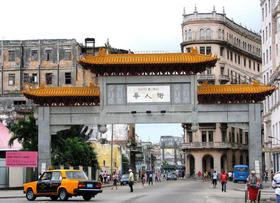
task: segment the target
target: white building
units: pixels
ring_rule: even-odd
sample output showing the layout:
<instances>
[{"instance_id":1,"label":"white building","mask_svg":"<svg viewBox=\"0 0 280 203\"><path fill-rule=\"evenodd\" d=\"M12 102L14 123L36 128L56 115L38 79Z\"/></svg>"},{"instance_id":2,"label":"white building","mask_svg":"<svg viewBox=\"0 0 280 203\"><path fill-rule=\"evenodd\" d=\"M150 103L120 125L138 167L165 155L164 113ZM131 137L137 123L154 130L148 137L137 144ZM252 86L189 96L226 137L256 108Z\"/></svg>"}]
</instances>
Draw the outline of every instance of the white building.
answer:
<instances>
[{"instance_id":1,"label":"white building","mask_svg":"<svg viewBox=\"0 0 280 203\"><path fill-rule=\"evenodd\" d=\"M265 164L265 170L271 170L278 171L280 168L279 164L280 164L280 113L279 105L280 103L280 93L279 86L280 82L279 69L280 60L279 57L280 17L280 0L260 0L262 16L262 55L263 73L262 75L263 83L268 84L272 84L277 86L278 90L276 91L264 101L263 117L264 123L264 138Z\"/></svg>"}]
</instances>

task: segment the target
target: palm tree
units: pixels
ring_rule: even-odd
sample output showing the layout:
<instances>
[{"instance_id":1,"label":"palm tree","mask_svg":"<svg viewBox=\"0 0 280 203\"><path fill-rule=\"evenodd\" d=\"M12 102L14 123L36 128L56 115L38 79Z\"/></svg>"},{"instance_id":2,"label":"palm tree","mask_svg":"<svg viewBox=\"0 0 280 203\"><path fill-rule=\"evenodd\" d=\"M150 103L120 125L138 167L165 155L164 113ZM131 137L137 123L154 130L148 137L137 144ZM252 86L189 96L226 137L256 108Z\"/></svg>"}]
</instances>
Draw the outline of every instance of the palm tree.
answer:
<instances>
[{"instance_id":1,"label":"palm tree","mask_svg":"<svg viewBox=\"0 0 280 203\"><path fill-rule=\"evenodd\" d=\"M38 151L38 127L36 124L36 120L31 114L30 116L29 114L28 119L20 119L20 120L8 129L12 132L13 132L13 134L9 141L9 146L12 146L14 141L17 140L20 144L21 142L23 149L21 150L26 151Z\"/></svg>"}]
</instances>

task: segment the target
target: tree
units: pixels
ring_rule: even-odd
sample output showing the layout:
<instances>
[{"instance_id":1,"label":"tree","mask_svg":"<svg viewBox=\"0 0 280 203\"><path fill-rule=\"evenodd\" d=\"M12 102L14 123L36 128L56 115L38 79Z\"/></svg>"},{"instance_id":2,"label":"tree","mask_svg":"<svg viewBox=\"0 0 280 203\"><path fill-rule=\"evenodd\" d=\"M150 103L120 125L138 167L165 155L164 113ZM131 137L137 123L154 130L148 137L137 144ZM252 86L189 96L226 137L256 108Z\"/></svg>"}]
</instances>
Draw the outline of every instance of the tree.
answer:
<instances>
[{"instance_id":1,"label":"tree","mask_svg":"<svg viewBox=\"0 0 280 203\"><path fill-rule=\"evenodd\" d=\"M17 140L21 145L22 143L22 150L25 151L38 151L38 127L36 124L36 119L31 115L29 115L27 119L21 119L16 123L13 125L9 127L9 129L13 134L8 143L10 147L11 146L12 146L14 141Z\"/></svg>"},{"instance_id":2,"label":"tree","mask_svg":"<svg viewBox=\"0 0 280 203\"><path fill-rule=\"evenodd\" d=\"M97 168L98 164L95 151L93 147L86 141L89 139L89 135L86 134L87 129L82 130L84 126L80 125L71 126L71 128L57 132L55 135L52 135L51 144L51 148L52 164L55 165L60 165L60 164L77 166L80 165L84 165L93 166ZM12 131L13 135L9 141L9 146L13 145L14 140L18 140L18 142L22 144L24 151L38 151L38 127L36 124L36 120L33 116L29 116L28 119L20 119L17 123L10 127L10 131Z\"/></svg>"}]
</instances>

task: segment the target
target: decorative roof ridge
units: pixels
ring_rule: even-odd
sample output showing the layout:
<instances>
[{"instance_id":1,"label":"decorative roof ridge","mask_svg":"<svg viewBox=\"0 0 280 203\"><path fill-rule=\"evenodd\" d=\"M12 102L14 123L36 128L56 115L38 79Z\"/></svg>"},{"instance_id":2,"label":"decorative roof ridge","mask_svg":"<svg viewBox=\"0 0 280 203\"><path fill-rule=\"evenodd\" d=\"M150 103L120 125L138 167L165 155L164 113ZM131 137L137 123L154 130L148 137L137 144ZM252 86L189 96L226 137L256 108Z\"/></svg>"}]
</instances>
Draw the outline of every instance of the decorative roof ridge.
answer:
<instances>
[{"instance_id":1,"label":"decorative roof ridge","mask_svg":"<svg viewBox=\"0 0 280 203\"><path fill-rule=\"evenodd\" d=\"M269 84L264 85L260 84L257 80L254 80L252 84L209 84L207 80L203 82L202 85L198 86L201 87L207 88L212 87L220 88L225 87L252 87L256 86L261 87L266 87L271 88L277 90L278 88L274 85L270 86Z\"/></svg>"}]
</instances>

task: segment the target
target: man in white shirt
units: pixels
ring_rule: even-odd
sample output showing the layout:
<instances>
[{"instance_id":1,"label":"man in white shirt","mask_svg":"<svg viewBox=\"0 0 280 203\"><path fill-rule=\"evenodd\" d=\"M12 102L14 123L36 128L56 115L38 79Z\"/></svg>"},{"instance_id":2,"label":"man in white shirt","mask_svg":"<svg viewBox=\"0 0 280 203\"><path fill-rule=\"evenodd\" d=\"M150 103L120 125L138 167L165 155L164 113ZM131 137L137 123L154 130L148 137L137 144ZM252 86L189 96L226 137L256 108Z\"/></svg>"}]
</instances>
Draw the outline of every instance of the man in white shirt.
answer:
<instances>
[{"instance_id":1,"label":"man in white shirt","mask_svg":"<svg viewBox=\"0 0 280 203\"><path fill-rule=\"evenodd\" d=\"M216 187L217 183L218 174L217 174L215 170L212 176L212 182L214 189Z\"/></svg>"},{"instance_id":2,"label":"man in white shirt","mask_svg":"<svg viewBox=\"0 0 280 203\"><path fill-rule=\"evenodd\" d=\"M232 172L230 170L228 173L229 181L232 181Z\"/></svg>"},{"instance_id":3,"label":"man in white shirt","mask_svg":"<svg viewBox=\"0 0 280 203\"><path fill-rule=\"evenodd\" d=\"M280 203L280 173L279 171L274 175L272 183L272 188L275 189L276 198L276 202L279 203Z\"/></svg>"}]
</instances>

